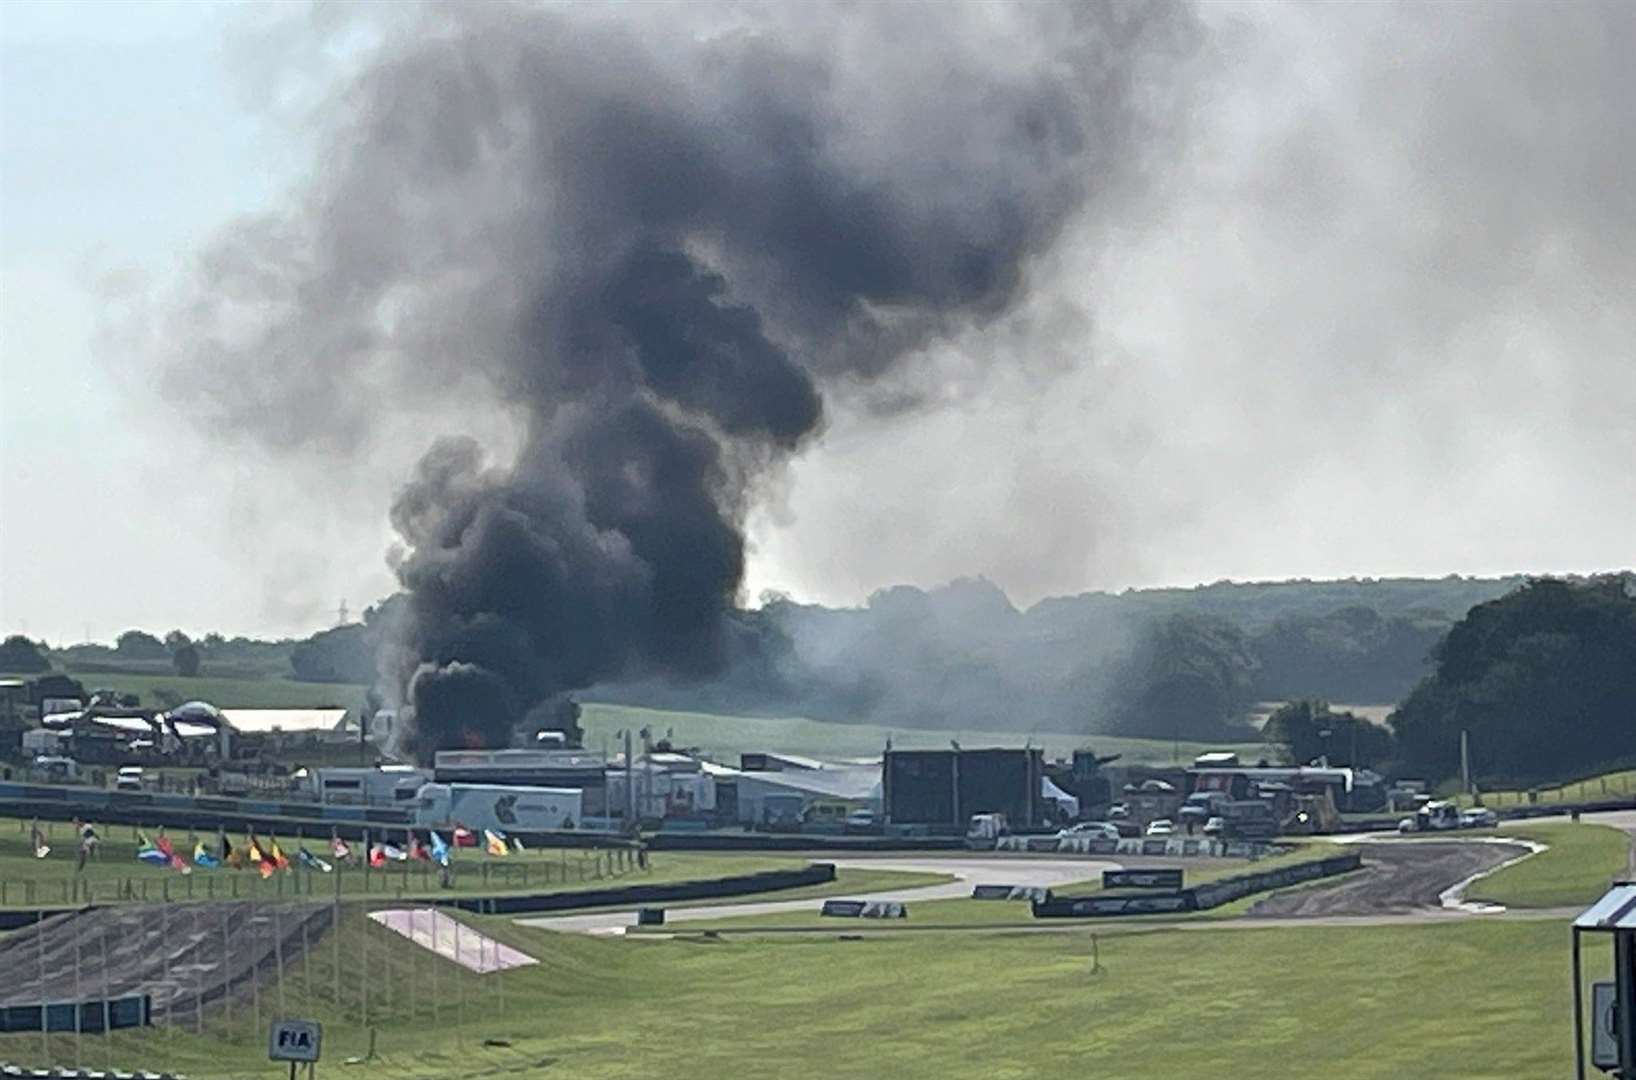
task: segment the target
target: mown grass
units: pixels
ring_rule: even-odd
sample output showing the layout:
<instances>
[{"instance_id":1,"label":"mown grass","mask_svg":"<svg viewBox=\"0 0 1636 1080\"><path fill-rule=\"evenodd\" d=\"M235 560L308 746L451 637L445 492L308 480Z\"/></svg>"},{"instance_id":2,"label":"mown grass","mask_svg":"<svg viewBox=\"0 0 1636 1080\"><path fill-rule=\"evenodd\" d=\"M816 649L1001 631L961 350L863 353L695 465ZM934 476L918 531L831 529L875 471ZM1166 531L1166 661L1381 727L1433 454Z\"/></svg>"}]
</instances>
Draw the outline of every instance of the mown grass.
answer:
<instances>
[{"instance_id":1,"label":"mown grass","mask_svg":"<svg viewBox=\"0 0 1636 1080\"><path fill-rule=\"evenodd\" d=\"M352 915L338 936L317 943L306 963L291 964L280 991L263 990L256 1013L241 997L230 1019L218 1009L176 1030L84 1038L80 1055L86 1064L174 1068L201 1079L284 1075L266 1060L266 1024L274 1011L323 1021L325 1072L375 1044L375 1059L343 1070L349 1075L398 1079L484 1076L709 1079L749 1073L799 1080L888 1077L929 1080L1089 1075L1120 1080L1220 1074L1370 1080L1415 1076L1492 1080L1566 1074L1572 1063L1568 953L1561 925L1551 921L1484 921L1387 927L1227 929L1049 934L914 935L841 942L832 937L630 941L554 934L498 920L470 920L542 960L538 966L483 977L465 972ZM34 1064L46 1056L39 1035L0 1036L0 1059ZM74 1061L73 1036L53 1036L48 1054L59 1063ZM1593 954L1586 978L1605 977L1606 961ZM1404 993L1434 974L1437 993Z\"/></svg>"},{"instance_id":2,"label":"mown grass","mask_svg":"<svg viewBox=\"0 0 1636 1080\"><path fill-rule=\"evenodd\" d=\"M287 678L271 677L257 678L212 676L207 666L200 676L184 677L171 673L112 671L78 671L71 665L63 672L81 681L88 692L99 689L138 694L143 705L161 707L164 698L173 696L178 701L203 700L222 708L347 708L356 714L363 704L367 687L356 684L302 682Z\"/></svg>"},{"instance_id":3,"label":"mown grass","mask_svg":"<svg viewBox=\"0 0 1636 1080\"><path fill-rule=\"evenodd\" d=\"M1588 906L1601 896L1612 880L1629 875L1631 836L1619 829L1588 823L1522 823L1504 827L1497 835L1522 837L1548 845L1548 850L1526 858L1473 883L1465 898L1503 904L1513 908L1543 908L1582 905Z\"/></svg>"},{"instance_id":4,"label":"mown grass","mask_svg":"<svg viewBox=\"0 0 1636 1080\"><path fill-rule=\"evenodd\" d=\"M1559 803L1576 803L1636 797L1636 769L1616 771L1559 785L1543 785L1530 789L1505 789L1481 792L1483 805L1494 808ZM1467 794L1455 792L1448 796L1464 807L1473 805L1475 800Z\"/></svg>"}]
</instances>

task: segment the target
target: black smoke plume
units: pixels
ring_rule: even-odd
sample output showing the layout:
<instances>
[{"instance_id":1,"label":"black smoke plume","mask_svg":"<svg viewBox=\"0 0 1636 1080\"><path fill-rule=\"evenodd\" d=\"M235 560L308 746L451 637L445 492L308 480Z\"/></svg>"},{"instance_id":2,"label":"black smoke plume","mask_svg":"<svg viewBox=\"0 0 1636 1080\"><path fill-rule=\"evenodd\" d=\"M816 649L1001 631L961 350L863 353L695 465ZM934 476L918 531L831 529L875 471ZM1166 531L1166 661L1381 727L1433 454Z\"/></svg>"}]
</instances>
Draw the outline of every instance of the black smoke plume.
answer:
<instances>
[{"instance_id":1,"label":"black smoke plume","mask_svg":"<svg viewBox=\"0 0 1636 1080\"><path fill-rule=\"evenodd\" d=\"M407 609L385 663L389 684L413 710L413 750L506 743L515 729L552 715L564 693L618 676L704 677L721 664L745 563L744 516L761 483L822 426L824 386L880 378L945 336L1003 315L1025 290L1029 266L1080 212L1110 213L1145 169L1162 118L1166 68L1195 44L1193 16L1177 5L863 5L699 8L622 6L589 13L479 4L435 9L386 42L340 98L321 174L295 214L228 238L214 258L268 316L231 346L218 336L189 371L238 425L265 429L269 442L334 441L386 401L426 401L481 381L524 431L515 459L497 463L471 438L442 438L425 454L392 510Z\"/></svg>"}]
</instances>

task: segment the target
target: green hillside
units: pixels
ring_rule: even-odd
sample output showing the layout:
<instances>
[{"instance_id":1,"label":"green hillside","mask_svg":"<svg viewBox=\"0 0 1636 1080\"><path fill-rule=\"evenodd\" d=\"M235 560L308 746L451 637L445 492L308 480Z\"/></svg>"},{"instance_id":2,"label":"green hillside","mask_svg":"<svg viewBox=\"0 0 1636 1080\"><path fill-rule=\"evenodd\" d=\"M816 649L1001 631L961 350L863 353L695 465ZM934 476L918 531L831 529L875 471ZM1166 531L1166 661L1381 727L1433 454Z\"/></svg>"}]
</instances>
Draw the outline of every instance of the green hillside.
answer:
<instances>
[{"instance_id":1,"label":"green hillside","mask_svg":"<svg viewBox=\"0 0 1636 1080\"><path fill-rule=\"evenodd\" d=\"M1094 748L1098 754L1122 754L1122 763L1168 764L1174 760L1190 762L1193 756L1209 749L1234 749L1253 758L1267 749L1256 743L1222 747L1197 743L1090 735L1080 736L1051 732L1028 735L1016 732L987 732L974 730L892 729L875 725L834 723L801 718L760 718L674 711L600 703L586 703L581 721L588 746L617 748L619 729L649 727L655 739L668 736L677 747L697 747L720 761L733 762L741 752L774 750L827 759L879 756L888 740L898 749L947 747L952 739L965 747L1020 746L1031 739L1032 745L1044 747L1050 756L1066 756L1077 748Z\"/></svg>"}]
</instances>

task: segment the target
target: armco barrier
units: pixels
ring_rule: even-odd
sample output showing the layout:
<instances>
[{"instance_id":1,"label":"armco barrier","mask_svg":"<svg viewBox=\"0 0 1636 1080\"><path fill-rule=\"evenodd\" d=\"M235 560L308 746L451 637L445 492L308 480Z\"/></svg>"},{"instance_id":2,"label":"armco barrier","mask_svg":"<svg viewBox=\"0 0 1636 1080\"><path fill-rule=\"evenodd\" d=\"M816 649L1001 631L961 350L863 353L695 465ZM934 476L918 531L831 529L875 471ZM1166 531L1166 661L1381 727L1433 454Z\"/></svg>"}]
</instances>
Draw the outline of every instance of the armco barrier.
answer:
<instances>
[{"instance_id":1,"label":"armco barrier","mask_svg":"<svg viewBox=\"0 0 1636 1080\"><path fill-rule=\"evenodd\" d=\"M1033 905L1033 915L1044 918L1077 918L1198 911L1210 909L1254 893L1273 890L1354 870L1361 866L1361 855L1355 852L1343 854L1262 871L1255 871L1188 888L1165 892L1117 895L1094 895L1078 898L1057 898Z\"/></svg>"},{"instance_id":2,"label":"armco barrier","mask_svg":"<svg viewBox=\"0 0 1636 1080\"><path fill-rule=\"evenodd\" d=\"M488 914L505 914L619 906L645 906L658 903L735 896L821 884L835 880L836 870L832 863L814 863L798 870L768 871L716 879L527 895L437 898L429 902L441 906Z\"/></svg>"},{"instance_id":3,"label":"armco barrier","mask_svg":"<svg viewBox=\"0 0 1636 1080\"><path fill-rule=\"evenodd\" d=\"M645 837L650 849L658 851L809 851L820 848L824 850L891 851L964 850L966 846L963 837L894 835L831 835L724 831L704 832L670 832L662 831Z\"/></svg>"}]
</instances>

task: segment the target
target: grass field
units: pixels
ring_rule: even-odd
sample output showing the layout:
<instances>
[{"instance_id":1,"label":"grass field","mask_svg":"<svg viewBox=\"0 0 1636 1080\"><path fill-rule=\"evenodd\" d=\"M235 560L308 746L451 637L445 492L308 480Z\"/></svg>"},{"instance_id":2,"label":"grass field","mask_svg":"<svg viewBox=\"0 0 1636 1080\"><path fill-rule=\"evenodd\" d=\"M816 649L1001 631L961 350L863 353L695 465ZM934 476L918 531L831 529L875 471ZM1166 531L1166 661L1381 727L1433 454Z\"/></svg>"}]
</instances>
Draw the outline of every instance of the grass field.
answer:
<instances>
[{"instance_id":1,"label":"grass field","mask_svg":"<svg viewBox=\"0 0 1636 1080\"><path fill-rule=\"evenodd\" d=\"M363 705L366 686L351 684L301 682L285 678L232 678L212 677L207 670L198 677L186 678L174 674L90 671L78 671L70 667L65 673L79 680L87 690L106 689L140 695L143 705L158 707L162 704L160 690L172 695L179 701L203 700L222 708L345 708L356 711Z\"/></svg>"},{"instance_id":2,"label":"grass field","mask_svg":"<svg viewBox=\"0 0 1636 1080\"><path fill-rule=\"evenodd\" d=\"M266 1060L265 1021L274 1011L323 1021L325 1072L375 1042L375 1059L342 1071L361 1077L667 1078L701 1080L748 1073L800 1080L889 1077L927 1080L1089 1075L1116 1080L1212 1075L1322 1077L1326 1080L1385 1080L1408 1076L1492 1080L1566 1075L1572 1064L1568 954L1561 924L1551 921L1469 921L1453 924L1357 928L1202 929L1179 932L1110 931L1094 937L1100 971L1092 974L1092 934L920 936L844 941L832 938L627 941L554 934L499 920L470 920L543 962L500 975L472 976L354 917L287 974L277 995L263 991L258 1029L247 1002L174 1030L84 1038L84 1064L175 1068L197 1078L281 1076ZM48 1054L38 1034L0 1036L0 1059L33 1064ZM48 1052L59 1064L74 1062L73 1037L56 1035ZM1587 978L1605 977L1606 961L1590 953ZM1432 979L1437 992L1404 993Z\"/></svg>"},{"instance_id":3,"label":"grass field","mask_svg":"<svg viewBox=\"0 0 1636 1080\"><path fill-rule=\"evenodd\" d=\"M1103 754L1122 754L1124 763L1149 764L1188 763L1199 753L1214 749L1231 749L1253 758L1269 751L1262 743L1221 745L1113 736L933 729L903 729L796 718L760 718L673 711L603 703L585 703L582 720L588 748L619 750L618 730L650 727L656 739L671 731L675 745L700 747L718 760L735 765L740 752L774 750L823 758L879 757L888 738L899 748L943 748L954 738L966 746L1022 746L1026 739L1057 757L1088 746ZM102 688L139 694L146 705L159 705L162 696L174 695L177 700L205 700L221 708L361 708L367 688L361 685L300 682L284 678L215 678L207 674L191 679L169 674L110 672L74 672L88 690Z\"/></svg>"},{"instance_id":4,"label":"grass field","mask_svg":"<svg viewBox=\"0 0 1636 1080\"><path fill-rule=\"evenodd\" d=\"M1528 790L1499 790L1482 792L1483 804L1490 807L1506 807L1536 804L1592 802L1604 799L1628 798L1636 795L1636 770L1621 770L1561 785L1543 786L1533 789L1532 799ZM1451 793L1450 797L1463 806L1472 805L1474 801L1470 796L1462 793Z\"/></svg>"},{"instance_id":5,"label":"grass field","mask_svg":"<svg viewBox=\"0 0 1636 1080\"><path fill-rule=\"evenodd\" d=\"M1613 879L1626 875L1630 867L1631 837L1622 830L1589 823L1521 823L1505 827L1498 835L1515 835L1549 845L1548 849L1475 882L1467 892L1467 899L1494 902L1517 908L1540 908L1589 905L1601 896Z\"/></svg>"},{"instance_id":6,"label":"grass field","mask_svg":"<svg viewBox=\"0 0 1636 1080\"><path fill-rule=\"evenodd\" d=\"M735 765L740 752L774 750L826 759L880 756L888 739L899 749L946 748L952 738L966 747L1021 746L1029 739L1053 756L1068 756L1074 749L1092 747L1100 754L1122 754L1122 763L1190 763L1196 754L1212 749L1230 749L1253 756L1267 751L1262 744L1224 746L1095 735L890 728L865 724L846 724L800 718L756 718L658 710L632 706L590 703L584 705L582 720L588 747L617 749L619 729L649 727L657 739L670 731L674 745L700 748L718 760Z\"/></svg>"}]
</instances>

